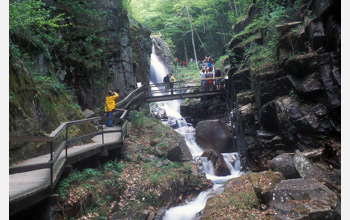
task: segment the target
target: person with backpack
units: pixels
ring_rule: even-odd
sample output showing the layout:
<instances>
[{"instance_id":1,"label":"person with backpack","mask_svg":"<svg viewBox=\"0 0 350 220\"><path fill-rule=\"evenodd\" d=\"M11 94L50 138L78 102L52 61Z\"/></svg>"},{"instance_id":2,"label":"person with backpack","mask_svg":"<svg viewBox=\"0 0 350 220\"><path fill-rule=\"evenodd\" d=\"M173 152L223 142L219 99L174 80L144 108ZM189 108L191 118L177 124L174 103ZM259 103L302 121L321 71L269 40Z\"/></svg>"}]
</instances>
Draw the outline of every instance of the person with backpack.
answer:
<instances>
[{"instance_id":1,"label":"person with backpack","mask_svg":"<svg viewBox=\"0 0 350 220\"><path fill-rule=\"evenodd\" d=\"M106 124L107 127L113 127L113 119L112 121L113 115L113 111L115 107L115 101L119 96L118 94L111 89L110 89L105 99L105 112L108 118Z\"/></svg>"}]
</instances>

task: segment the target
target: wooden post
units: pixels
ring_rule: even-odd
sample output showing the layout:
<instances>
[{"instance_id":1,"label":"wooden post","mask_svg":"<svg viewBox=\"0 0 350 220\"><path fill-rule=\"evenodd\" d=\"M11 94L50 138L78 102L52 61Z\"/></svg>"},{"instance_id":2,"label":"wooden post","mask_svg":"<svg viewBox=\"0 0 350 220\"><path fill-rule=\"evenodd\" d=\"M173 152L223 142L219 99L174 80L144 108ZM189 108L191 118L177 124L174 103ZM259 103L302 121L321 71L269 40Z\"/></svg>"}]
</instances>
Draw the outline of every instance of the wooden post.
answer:
<instances>
[{"instance_id":1,"label":"wooden post","mask_svg":"<svg viewBox=\"0 0 350 220\"><path fill-rule=\"evenodd\" d=\"M50 157L50 161L54 160L53 159L53 142L50 142L50 152L51 150Z\"/></svg>"},{"instance_id":2,"label":"wooden post","mask_svg":"<svg viewBox=\"0 0 350 220\"><path fill-rule=\"evenodd\" d=\"M68 152L67 154L68 148L68 144L66 143L65 146L65 157L67 160L67 156ZM66 142L68 141L68 130L69 126L67 124L66 129Z\"/></svg>"},{"instance_id":3,"label":"wooden post","mask_svg":"<svg viewBox=\"0 0 350 220\"><path fill-rule=\"evenodd\" d=\"M101 128L102 132L102 144L104 144L104 128L103 130L104 122L103 118L105 117L102 117L102 118L102 124Z\"/></svg>"},{"instance_id":4,"label":"wooden post","mask_svg":"<svg viewBox=\"0 0 350 220\"><path fill-rule=\"evenodd\" d=\"M55 164L51 163L50 170L50 184L51 192L53 189L53 165Z\"/></svg>"}]
</instances>

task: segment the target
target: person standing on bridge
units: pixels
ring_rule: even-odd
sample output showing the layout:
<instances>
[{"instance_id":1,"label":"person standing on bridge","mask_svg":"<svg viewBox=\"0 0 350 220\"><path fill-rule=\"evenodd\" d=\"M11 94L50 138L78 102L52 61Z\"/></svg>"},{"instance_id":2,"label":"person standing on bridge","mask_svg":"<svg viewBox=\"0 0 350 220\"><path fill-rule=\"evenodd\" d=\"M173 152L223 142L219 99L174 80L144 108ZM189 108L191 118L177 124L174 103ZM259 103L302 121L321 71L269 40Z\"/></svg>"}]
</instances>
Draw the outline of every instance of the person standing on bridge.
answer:
<instances>
[{"instance_id":1,"label":"person standing on bridge","mask_svg":"<svg viewBox=\"0 0 350 220\"><path fill-rule=\"evenodd\" d=\"M201 91L204 91L206 87L206 79L205 81L206 77L206 73L204 69L203 70L202 69L200 73L201 83Z\"/></svg>"},{"instance_id":2,"label":"person standing on bridge","mask_svg":"<svg viewBox=\"0 0 350 220\"><path fill-rule=\"evenodd\" d=\"M170 83L171 95L173 95L173 90L174 82L176 81L173 75L174 74L170 74L170 78L169 79Z\"/></svg>"},{"instance_id":3,"label":"person standing on bridge","mask_svg":"<svg viewBox=\"0 0 350 220\"><path fill-rule=\"evenodd\" d=\"M169 86L170 88L169 82L170 84L169 78L169 74L165 74L167 75L163 78L163 82L165 85L165 93L168 93L169 91Z\"/></svg>"},{"instance_id":4,"label":"person standing on bridge","mask_svg":"<svg viewBox=\"0 0 350 220\"><path fill-rule=\"evenodd\" d=\"M105 99L105 111L108 119L106 123L106 126L109 127L113 127L113 119L112 121L113 115L113 111L115 107L115 98L116 100L119 96L118 94L111 89L110 89Z\"/></svg>"}]
</instances>

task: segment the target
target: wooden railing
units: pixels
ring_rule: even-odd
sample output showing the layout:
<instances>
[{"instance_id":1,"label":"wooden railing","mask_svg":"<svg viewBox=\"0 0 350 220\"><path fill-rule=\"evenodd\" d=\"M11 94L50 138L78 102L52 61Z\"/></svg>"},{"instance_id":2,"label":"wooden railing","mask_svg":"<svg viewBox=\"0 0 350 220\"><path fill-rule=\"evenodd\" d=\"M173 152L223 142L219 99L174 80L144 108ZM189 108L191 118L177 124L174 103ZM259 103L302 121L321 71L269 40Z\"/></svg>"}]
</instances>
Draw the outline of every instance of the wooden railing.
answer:
<instances>
[{"instance_id":1,"label":"wooden railing","mask_svg":"<svg viewBox=\"0 0 350 220\"><path fill-rule=\"evenodd\" d=\"M9 168L9 174L13 174L31 171L48 168L50 169L50 186L52 190L57 182L58 178L54 181L53 174L53 169L59 157L64 149L65 151L65 155L64 159L66 164L68 152L68 145L78 141L82 141L89 138L99 135L103 136L102 137L102 144L104 144L104 134L108 133L112 133L121 132L121 139L124 140L127 128L127 122L126 117L128 113L128 108L133 104L138 101L142 99L145 93L145 87L140 87L132 92L125 98L121 102L116 103L116 107L114 117L112 118L113 122L117 121L116 125L117 124L121 123L120 129L108 130L108 131L103 129L103 122L108 119L105 116L101 117L97 117L72 121L62 123L59 127L48 136L9 136L9 142L42 142L50 145L50 160L47 162L33 164L23 165L19 165ZM68 137L68 131L69 127L81 124L90 123L92 122L99 122L100 124L101 131L86 134L82 136L71 138ZM56 150L53 149L54 144L59 138L63 131L65 134L64 141L60 141ZM61 175L62 169L59 169L58 177Z\"/></svg>"},{"instance_id":2,"label":"wooden railing","mask_svg":"<svg viewBox=\"0 0 350 220\"><path fill-rule=\"evenodd\" d=\"M98 122L102 125L106 118L105 116L71 121L62 123L59 127L48 136L39 137L37 136L9 136L9 142L42 142L50 145L50 159L48 162L24 165L19 165L9 168L9 174L13 174L37 170L41 169L50 168L50 187L53 189L59 178L53 179L53 168L57 162L63 150L65 150L65 164L67 160L68 145L78 141L81 141L98 135L102 135L102 144L104 144L104 134L111 133L121 132L121 137L123 141L124 139L127 127L127 122L126 117L129 111L130 106L144 101L144 98L148 96L152 96L165 93L164 82L159 84L151 84L148 86L143 86L133 91L125 98L116 104L114 118L112 118L113 122L117 121L117 124L121 123L120 129L106 131L100 125L101 131L90 133L79 137L69 138L68 134L68 130L70 126L94 122ZM221 78L207 78L207 79L188 81L179 81L174 83L174 93L185 93L189 90L197 90L201 88L200 82L203 80L208 80L223 79ZM63 131L65 135L62 141L60 141L56 150L53 149L54 143L56 143ZM58 176L59 177L62 170L60 170Z\"/></svg>"},{"instance_id":3,"label":"wooden railing","mask_svg":"<svg viewBox=\"0 0 350 220\"><path fill-rule=\"evenodd\" d=\"M224 77L216 77L212 78L207 78L198 80L184 81L178 81L173 83L173 93L180 94L181 94L199 91L198 92L213 90L216 90L216 87L215 80L219 80L223 82ZM150 84L148 88L148 95L149 97L154 96L165 95L163 94L169 95L171 89L166 89L166 84L164 83L158 83L156 84ZM212 88L209 88L208 83L206 83L206 86L201 87L201 82L204 81L208 82L208 81L212 80L213 81ZM221 87L222 90L224 88L223 87L222 83L220 83Z\"/></svg>"}]
</instances>

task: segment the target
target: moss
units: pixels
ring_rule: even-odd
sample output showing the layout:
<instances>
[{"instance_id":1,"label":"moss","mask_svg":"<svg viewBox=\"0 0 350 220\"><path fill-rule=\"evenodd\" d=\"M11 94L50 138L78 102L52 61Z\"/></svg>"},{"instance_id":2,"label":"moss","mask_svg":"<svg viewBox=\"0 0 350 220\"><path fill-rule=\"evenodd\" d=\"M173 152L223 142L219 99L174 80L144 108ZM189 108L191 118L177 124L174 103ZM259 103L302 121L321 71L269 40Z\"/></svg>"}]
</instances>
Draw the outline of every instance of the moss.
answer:
<instances>
[{"instance_id":1,"label":"moss","mask_svg":"<svg viewBox=\"0 0 350 220\"><path fill-rule=\"evenodd\" d=\"M256 219L256 216L259 212L258 208L260 204L256 195L252 184L247 176L243 176L229 180L225 185L224 192L218 195L209 198L204 209L201 219Z\"/></svg>"}]
</instances>

